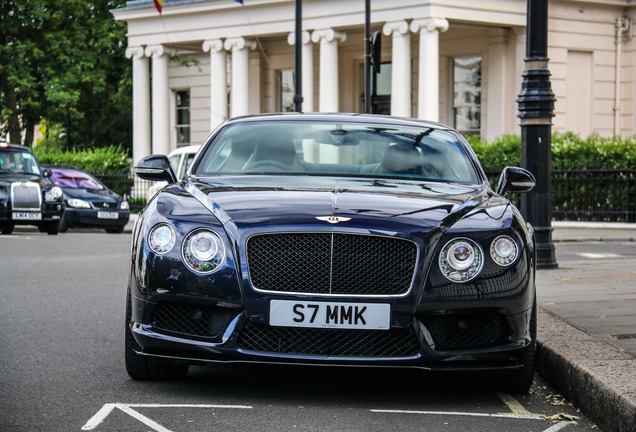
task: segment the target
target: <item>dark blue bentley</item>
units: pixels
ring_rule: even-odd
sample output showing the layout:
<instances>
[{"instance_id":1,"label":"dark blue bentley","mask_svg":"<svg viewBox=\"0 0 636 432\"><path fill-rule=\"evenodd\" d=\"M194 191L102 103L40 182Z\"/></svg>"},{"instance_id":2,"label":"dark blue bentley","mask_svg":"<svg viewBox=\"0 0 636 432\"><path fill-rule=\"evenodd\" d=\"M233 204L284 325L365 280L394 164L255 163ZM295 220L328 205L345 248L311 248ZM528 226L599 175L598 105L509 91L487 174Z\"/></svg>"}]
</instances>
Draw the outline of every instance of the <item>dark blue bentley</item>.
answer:
<instances>
[{"instance_id":1,"label":"dark blue bentley","mask_svg":"<svg viewBox=\"0 0 636 432\"><path fill-rule=\"evenodd\" d=\"M507 391L526 391L532 383L536 332L534 232L504 194L529 191L534 185L533 175L520 168L505 168L496 191L491 189L479 162L464 138L452 129L438 124L380 116L331 114L278 114L243 117L228 121L213 132L198 153L186 177L178 182L165 156L147 156L134 167L140 178L169 182L138 217L132 238L132 260L127 301L126 364L129 375L136 379L165 379L185 376L189 365L211 362L254 362L322 365L400 366L433 370L474 370L496 372Z\"/></svg>"}]
</instances>

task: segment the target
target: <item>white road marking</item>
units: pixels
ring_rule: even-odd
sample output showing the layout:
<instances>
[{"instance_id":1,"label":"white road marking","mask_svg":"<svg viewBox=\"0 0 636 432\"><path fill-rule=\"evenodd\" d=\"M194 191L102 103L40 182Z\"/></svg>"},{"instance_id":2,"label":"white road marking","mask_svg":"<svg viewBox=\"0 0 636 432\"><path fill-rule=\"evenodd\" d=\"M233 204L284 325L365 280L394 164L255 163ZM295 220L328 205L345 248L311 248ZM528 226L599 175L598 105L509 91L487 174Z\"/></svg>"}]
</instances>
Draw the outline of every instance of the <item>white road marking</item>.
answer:
<instances>
[{"instance_id":1,"label":"white road marking","mask_svg":"<svg viewBox=\"0 0 636 432\"><path fill-rule=\"evenodd\" d=\"M523 415L502 413L498 414L482 413L457 412L439 411L430 411L408 410L388 410L372 409L371 412L380 413L416 414L427 415L435 415L458 416L481 417L502 418L525 419L534 419L541 420L545 419L546 416L534 414Z\"/></svg>"},{"instance_id":2,"label":"white road marking","mask_svg":"<svg viewBox=\"0 0 636 432\"><path fill-rule=\"evenodd\" d=\"M225 405L203 404L133 404L114 403L110 404L105 404L82 428L82 430L92 430L98 427L115 408L119 409L157 432L171 432L171 431L153 420L139 413L131 408L191 408L222 409L252 409L252 406L246 405Z\"/></svg>"},{"instance_id":3,"label":"white road marking","mask_svg":"<svg viewBox=\"0 0 636 432\"><path fill-rule=\"evenodd\" d=\"M611 253L597 253L585 252L577 253L577 256L578 255L588 259L606 259L623 258L624 256L619 254Z\"/></svg>"},{"instance_id":4,"label":"white road marking","mask_svg":"<svg viewBox=\"0 0 636 432\"><path fill-rule=\"evenodd\" d=\"M566 421L562 421L562 422L556 424L545 430L544 432L555 432L561 430L573 422Z\"/></svg>"}]
</instances>

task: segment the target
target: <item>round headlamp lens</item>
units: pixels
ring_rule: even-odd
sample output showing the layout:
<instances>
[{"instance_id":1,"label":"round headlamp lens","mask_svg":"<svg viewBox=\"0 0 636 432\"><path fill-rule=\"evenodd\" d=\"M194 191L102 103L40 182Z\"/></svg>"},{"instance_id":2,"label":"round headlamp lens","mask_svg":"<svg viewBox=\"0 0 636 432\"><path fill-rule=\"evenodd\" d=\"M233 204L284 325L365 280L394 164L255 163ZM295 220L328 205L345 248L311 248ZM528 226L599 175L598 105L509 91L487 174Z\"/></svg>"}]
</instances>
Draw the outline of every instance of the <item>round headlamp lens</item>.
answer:
<instances>
[{"instance_id":1,"label":"round headlamp lens","mask_svg":"<svg viewBox=\"0 0 636 432\"><path fill-rule=\"evenodd\" d=\"M149 245L152 250L156 253L160 254L164 254L170 251L173 247L175 245L176 237L174 230L170 225L165 224L161 224L154 227L150 233L149 238Z\"/></svg>"},{"instance_id":2,"label":"round headlamp lens","mask_svg":"<svg viewBox=\"0 0 636 432\"><path fill-rule=\"evenodd\" d=\"M476 277L483 267L483 253L479 245L475 242L469 239L455 239L448 242L443 248L440 254L439 261L439 266L442 273L446 278L454 282L466 282Z\"/></svg>"},{"instance_id":3,"label":"round headlamp lens","mask_svg":"<svg viewBox=\"0 0 636 432\"><path fill-rule=\"evenodd\" d=\"M193 270L199 273L211 273L215 271L222 265L225 255L225 251L223 243L219 236L214 231L201 229L194 231L187 236L183 244L183 257L186 264Z\"/></svg>"},{"instance_id":4,"label":"round headlamp lens","mask_svg":"<svg viewBox=\"0 0 636 432\"><path fill-rule=\"evenodd\" d=\"M518 248L514 240L507 236L499 236L491 243L491 257L499 266L507 266L511 264L516 260L518 253Z\"/></svg>"}]
</instances>

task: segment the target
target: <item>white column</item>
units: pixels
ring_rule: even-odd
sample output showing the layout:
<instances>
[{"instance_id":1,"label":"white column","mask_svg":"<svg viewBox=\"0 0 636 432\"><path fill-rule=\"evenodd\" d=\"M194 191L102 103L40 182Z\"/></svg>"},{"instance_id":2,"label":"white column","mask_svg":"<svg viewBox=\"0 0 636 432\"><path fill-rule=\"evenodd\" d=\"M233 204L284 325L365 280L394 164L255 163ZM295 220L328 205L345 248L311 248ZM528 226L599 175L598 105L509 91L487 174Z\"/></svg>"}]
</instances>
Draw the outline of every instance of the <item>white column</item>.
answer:
<instances>
[{"instance_id":1,"label":"white column","mask_svg":"<svg viewBox=\"0 0 636 432\"><path fill-rule=\"evenodd\" d=\"M449 25L447 20L442 18L426 18L415 20L411 23L411 30L414 32L420 32L418 93L418 118L433 121L439 121L439 31L443 32L447 30Z\"/></svg>"},{"instance_id":2,"label":"white column","mask_svg":"<svg viewBox=\"0 0 636 432\"><path fill-rule=\"evenodd\" d=\"M319 111L324 112L339 112L338 53L338 42L344 42L346 39L346 34L329 29L317 30L312 33L312 41L316 43L320 42L320 70L319 107Z\"/></svg>"},{"instance_id":3,"label":"white column","mask_svg":"<svg viewBox=\"0 0 636 432\"><path fill-rule=\"evenodd\" d=\"M314 108L313 65L313 46L311 42L311 37L309 32L304 31L302 34L302 41L303 45L302 50L302 61L301 65L302 77L302 85L301 89L303 98L302 107L302 112L313 112ZM295 32L291 32L288 37L288 43L291 45L295 45Z\"/></svg>"},{"instance_id":4,"label":"white column","mask_svg":"<svg viewBox=\"0 0 636 432\"><path fill-rule=\"evenodd\" d=\"M230 109L232 117L249 114L249 49L256 49L256 42L240 37L226 39L224 45L225 49L232 52L231 90L231 104Z\"/></svg>"},{"instance_id":5,"label":"white column","mask_svg":"<svg viewBox=\"0 0 636 432\"><path fill-rule=\"evenodd\" d=\"M162 154L167 155L170 151L170 139L171 135L170 120L170 91L168 81L168 69L169 57L174 54L174 51L161 45L146 46L145 55L152 58L152 152L156 154Z\"/></svg>"},{"instance_id":6,"label":"white column","mask_svg":"<svg viewBox=\"0 0 636 432\"><path fill-rule=\"evenodd\" d=\"M482 109L482 132L484 127L483 119L485 122L485 138L490 141L507 131L505 127L507 116L515 111L510 105L509 101L515 101L516 95L511 94L510 74L508 73L506 51L506 30L502 29L493 29L489 32L488 61L488 82L486 98L488 109L484 120L483 116L484 112Z\"/></svg>"},{"instance_id":7,"label":"white column","mask_svg":"<svg viewBox=\"0 0 636 432\"><path fill-rule=\"evenodd\" d=\"M411 117L411 94L412 90L411 67L411 57L409 25L406 21L389 22L383 26L383 33L387 36L392 36L392 70L391 93L391 115L406 117Z\"/></svg>"},{"instance_id":8,"label":"white column","mask_svg":"<svg viewBox=\"0 0 636 432\"><path fill-rule=\"evenodd\" d=\"M126 58L132 58L133 126L133 163L135 163L145 156L151 154L150 115L150 78L148 58L144 54L144 47L131 47L126 49Z\"/></svg>"},{"instance_id":9,"label":"white column","mask_svg":"<svg viewBox=\"0 0 636 432\"><path fill-rule=\"evenodd\" d=\"M203 52L210 52L210 129L214 129L228 118L227 89L227 64L226 51L224 50L223 41L219 39L205 41L203 44Z\"/></svg>"}]
</instances>

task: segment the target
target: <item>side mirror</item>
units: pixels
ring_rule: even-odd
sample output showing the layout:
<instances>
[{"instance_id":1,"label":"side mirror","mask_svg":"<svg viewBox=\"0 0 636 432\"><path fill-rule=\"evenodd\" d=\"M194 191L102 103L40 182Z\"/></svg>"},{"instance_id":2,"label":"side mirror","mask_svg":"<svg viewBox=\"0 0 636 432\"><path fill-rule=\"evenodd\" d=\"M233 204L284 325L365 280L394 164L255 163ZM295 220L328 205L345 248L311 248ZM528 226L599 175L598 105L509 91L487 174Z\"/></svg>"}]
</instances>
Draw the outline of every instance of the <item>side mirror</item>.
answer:
<instances>
[{"instance_id":1,"label":"side mirror","mask_svg":"<svg viewBox=\"0 0 636 432\"><path fill-rule=\"evenodd\" d=\"M518 167L505 167L501 174L496 193L502 196L508 193L521 193L530 191L536 185L536 180L532 173L525 169Z\"/></svg>"},{"instance_id":2,"label":"side mirror","mask_svg":"<svg viewBox=\"0 0 636 432\"><path fill-rule=\"evenodd\" d=\"M142 179L154 181L165 181L169 184L175 183L177 180L176 176L169 162L168 158L164 155L149 155L139 160L134 167L134 171L137 176Z\"/></svg>"},{"instance_id":3,"label":"side mirror","mask_svg":"<svg viewBox=\"0 0 636 432\"><path fill-rule=\"evenodd\" d=\"M50 169L46 168L42 170L42 175L44 178L48 178L52 176L52 171Z\"/></svg>"}]
</instances>

